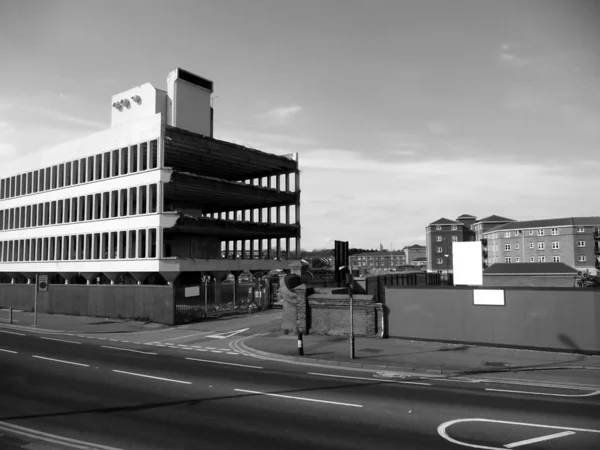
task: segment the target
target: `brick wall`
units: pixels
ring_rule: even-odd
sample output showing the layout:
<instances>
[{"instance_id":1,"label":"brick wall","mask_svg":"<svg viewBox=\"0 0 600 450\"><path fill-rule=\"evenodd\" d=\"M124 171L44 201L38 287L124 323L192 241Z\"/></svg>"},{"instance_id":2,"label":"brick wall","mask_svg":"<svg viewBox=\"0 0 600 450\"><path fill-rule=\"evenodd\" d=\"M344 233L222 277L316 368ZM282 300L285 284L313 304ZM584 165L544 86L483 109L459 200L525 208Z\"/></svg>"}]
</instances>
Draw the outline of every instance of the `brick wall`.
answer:
<instances>
[{"instance_id":1,"label":"brick wall","mask_svg":"<svg viewBox=\"0 0 600 450\"><path fill-rule=\"evenodd\" d=\"M512 276L488 275L483 275L483 286L490 287L498 286L501 287L574 287L574 275L516 275Z\"/></svg>"}]
</instances>

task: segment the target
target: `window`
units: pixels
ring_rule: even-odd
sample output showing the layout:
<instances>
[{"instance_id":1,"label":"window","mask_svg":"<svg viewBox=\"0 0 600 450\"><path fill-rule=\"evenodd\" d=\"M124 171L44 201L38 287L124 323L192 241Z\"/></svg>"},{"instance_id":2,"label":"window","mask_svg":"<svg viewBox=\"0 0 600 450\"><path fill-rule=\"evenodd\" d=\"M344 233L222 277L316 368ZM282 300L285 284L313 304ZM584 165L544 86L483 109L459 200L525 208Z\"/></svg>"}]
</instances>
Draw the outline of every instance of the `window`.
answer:
<instances>
[{"instance_id":1,"label":"window","mask_svg":"<svg viewBox=\"0 0 600 450\"><path fill-rule=\"evenodd\" d=\"M102 198L101 194L97 193L99 194L94 194L93 199L93 208L94 214L93 219L96 220L101 218L101 208ZM88 195L88 201L89 199L90 195L89 197Z\"/></svg>"},{"instance_id":2,"label":"window","mask_svg":"<svg viewBox=\"0 0 600 450\"><path fill-rule=\"evenodd\" d=\"M584 255L578 255L578 261L581 262L585 262L586 260L586 256Z\"/></svg>"},{"instance_id":3,"label":"window","mask_svg":"<svg viewBox=\"0 0 600 450\"><path fill-rule=\"evenodd\" d=\"M138 258L146 258L146 230L138 230Z\"/></svg>"},{"instance_id":4,"label":"window","mask_svg":"<svg viewBox=\"0 0 600 450\"><path fill-rule=\"evenodd\" d=\"M103 156L103 177L106 178L110 178L111 174L110 169L111 171L111 152L109 151L110 152L105 152Z\"/></svg>"},{"instance_id":5,"label":"window","mask_svg":"<svg viewBox=\"0 0 600 450\"><path fill-rule=\"evenodd\" d=\"M109 217L110 207L110 197L109 192L104 192L102 195L102 218L107 218Z\"/></svg>"},{"instance_id":6,"label":"window","mask_svg":"<svg viewBox=\"0 0 600 450\"><path fill-rule=\"evenodd\" d=\"M545 248L545 243L543 242L538 242L537 249L540 250L544 250Z\"/></svg>"},{"instance_id":7,"label":"window","mask_svg":"<svg viewBox=\"0 0 600 450\"><path fill-rule=\"evenodd\" d=\"M552 228L551 231L551 235L558 235L559 233L559 229L557 228Z\"/></svg>"},{"instance_id":8,"label":"window","mask_svg":"<svg viewBox=\"0 0 600 450\"><path fill-rule=\"evenodd\" d=\"M437 247L436 250L437 253L442 253L443 249L442 251L442 247Z\"/></svg>"},{"instance_id":9,"label":"window","mask_svg":"<svg viewBox=\"0 0 600 450\"><path fill-rule=\"evenodd\" d=\"M84 252L85 250L84 257L87 261L88 260L92 259L92 239L93 235L89 234L85 234L85 245Z\"/></svg>"},{"instance_id":10,"label":"window","mask_svg":"<svg viewBox=\"0 0 600 450\"><path fill-rule=\"evenodd\" d=\"M64 164L60 164L58 170L58 187L61 188L65 185L65 166Z\"/></svg>"},{"instance_id":11,"label":"window","mask_svg":"<svg viewBox=\"0 0 600 450\"><path fill-rule=\"evenodd\" d=\"M534 234L533 230L529 230L529 234L530 236Z\"/></svg>"},{"instance_id":12,"label":"window","mask_svg":"<svg viewBox=\"0 0 600 450\"><path fill-rule=\"evenodd\" d=\"M120 231L119 234L119 253L118 257L121 259L125 259L126 257L126 231Z\"/></svg>"},{"instance_id":13,"label":"window","mask_svg":"<svg viewBox=\"0 0 600 450\"><path fill-rule=\"evenodd\" d=\"M128 148L126 147L121 149L121 166L120 173L124 175L128 173Z\"/></svg>"},{"instance_id":14,"label":"window","mask_svg":"<svg viewBox=\"0 0 600 450\"><path fill-rule=\"evenodd\" d=\"M95 157L90 155L87 159L87 181L89 182L94 181L95 177L95 173L94 167Z\"/></svg>"},{"instance_id":15,"label":"window","mask_svg":"<svg viewBox=\"0 0 600 450\"><path fill-rule=\"evenodd\" d=\"M69 260L69 243L70 239L69 236L64 236L63 239L63 255L62 259L65 260Z\"/></svg>"},{"instance_id":16,"label":"window","mask_svg":"<svg viewBox=\"0 0 600 450\"><path fill-rule=\"evenodd\" d=\"M95 165L94 163L95 172L94 179L96 180L100 180L102 179L103 167L103 161L102 154L99 154L95 156Z\"/></svg>"},{"instance_id":17,"label":"window","mask_svg":"<svg viewBox=\"0 0 600 450\"><path fill-rule=\"evenodd\" d=\"M452 236L451 240L453 241L451 242L457 242L457 236Z\"/></svg>"},{"instance_id":18,"label":"window","mask_svg":"<svg viewBox=\"0 0 600 450\"><path fill-rule=\"evenodd\" d=\"M121 189L120 192L119 213L120 218L121 217L126 216L128 211L127 208L127 189Z\"/></svg>"},{"instance_id":19,"label":"window","mask_svg":"<svg viewBox=\"0 0 600 450\"><path fill-rule=\"evenodd\" d=\"M529 247L530 249L534 249L534 244L532 241L530 244L529 242Z\"/></svg>"},{"instance_id":20,"label":"window","mask_svg":"<svg viewBox=\"0 0 600 450\"><path fill-rule=\"evenodd\" d=\"M515 250L518 250L520 247L519 243L515 243L514 246Z\"/></svg>"},{"instance_id":21,"label":"window","mask_svg":"<svg viewBox=\"0 0 600 450\"><path fill-rule=\"evenodd\" d=\"M140 186L139 189L139 209L138 213L141 214L146 214L147 212L147 187L145 186Z\"/></svg>"},{"instance_id":22,"label":"window","mask_svg":"<svg viewBox=\"0 0 600 450\"><path fill-rule=\"evenodd\" d=\"M544 236L544 229L538 229L537 231L537 235L540 236Z\"/></svg>"},{"instance_id":23,"label":"window","mask_svg":"<svg viewBox=\"0 0 600 450\"><path fill-rule=\"evenodd\" d=\"M58 174L58 167L56 166L52 166L51 171L51 189L55 189L57 188Z\"/></svg>"},{"instance_id":24,"label":"window","mask_svg":"<svg viewBox=\"0 0 600 450\"><path fill-rule=\"evenodd\" d=\"M504 235L504 237L508 237L507 238L511 236L511 235L510 231L506 231Z\"/></svg>"},{"instance_id":25,"label":"window","mask_svg":"<svg viewBox=\"0 0 600 450\"><path fill-rule=\"evenodd\" d=\"M505 263L511 263L512 261L511 257L505 257Z\"/></svg>"},{"instance_id":26,"label":"window","mask_svg":"<svg viewBox=\"0 0 600 450\"><path fill-rule=\"evenodd\" d=\"M35 170L33 174L33 192L35 193L39 192L38 191L39 171Z\"/></svg>"},{"instance_id":27,"label":"window","mask_svg":"<svg viewBox=\"0 0 600 450\"><path fill-rule=\"evenodd\" d=\"M157 250L157 228L153 228L149 230L149 234L148 238L149 242L149 257L152 258L156 258L157 256L156 250Z\"/></svg>"},{"instance_id":28,"label":"window","mask_svg":"<svg viewBox=\"0 0 600 450\"><path fill-rule=\"evenodd\" d=\"M443 264L443 259L441 258L437 258L437 264Z\"/></svg>"},{"instance_id":29,"label":"window","mask_svg":"<svg viewBox=\"0 0 600 450\"><path fill-rule=\"evenodd\" d=\"M130 230L129 232L128 253L129 253L128 257L131 258L135 258L136 256L136 238L137 234L135 230Z\"/></svg>"},{"instance_id":30,"label":"window","mask_svg":"<svg viewBox=\"0 0 600 450\"><path fill-rule=\"evenodd\" d=\"M505 251L510 251L511 249L511 244L505 244Z\"/></svg>"},{"instance_id":31,"label":"window","mask_svg":"<svg viewBox=\"0 0 600 450\"><path fill-rule=\"evenodd\" d=\"M553 262L557 263L560 262L560 256L553 256Z\"/></svg>"},{"instance_id":32,"label":"window","mask_svg":"<svg viewBox=\"0 0 600 450\"><path fill-rule=\"evenodd\" d=\"M135 146L131 146L130 153L130 162L129 166L131 174L132 173L134 173L138 171L138 149L137 145L133 145Z\"/></svg>"},{"instance_id":33,"label":"window","mask_svg":"<svg viewBox=\"0 0 600 450\"><path fill-rule=\"evenodd\" d=\"M457 227L456 225L452 225L451 228L452 231L457 231Z\"/></svg>"},{"instance_id":34,"label":"window","mask_svg":"<svg viewBox=\"0 0 600 450\"><path fill-rule=\"evenodd\" d=\"M129 190L129 215L136 215L137 213L137 188L132 186Z\"/></svg>"},{"instance_id":35,"label":"window","mask_svg":"<svg viewBox=\"0 0 600 450\"><path fill-rule=\"evenodd\" d=\"M437 242L442 242L442 238L441 236L437 236L436 239Z\"/></svg>"},{"instance_id":36,"label":"window","mask_svg":"<svg viewBox=\"0 0 600 450\"><path fill-rule=\"evenodd\" d=\"M100 234L96 232L93 236L93 250L92 259L96 260L100 259Z\"/></svg>"},{"instance_id":37,"label":"window","mask_svg":"<svg viewBox=\"0 0 600 450\"><path fill-rule=\"evenodd\" d=\"M101 238L101 259L108 259L109 239L109 233L102 233Z\"/></svg>"},{"instance_id":38,"label":"window","mask_svg":"<svg viewBox=\"0 0 600 450\"><path fill-rule=\"evenodd\" d=\"M114 177L119 176L119 165L120 161L119 156L119 150L113 150L112 153L112 162L111 175Z\"/></svg>"},{"instance_id":39,"label":"window","mask_svg":"<svg viewBox=\"0 0 600 450\"><path fill-rule=\"evenodd\" d=\"M585 241L577 241L577 247L585 247Z\"/></svg>"},{"instance_id":40,"label":"window","mask_svg":"<svg viewBox=\"0 0 600 450\"><path fill-rule=\"evenodd\" d=\"M118 216L119 210L119 206L118 202L119 198L119 191L112 191L111 194L111 218L114 218Z\"/></svg>"},{"instance_id":41,"label":"window","mask_svg":"<svg viewBox=\"0 0 600 450\"><path fill-rule=\"evenodd\" d=\"M585 228L581 226L580 225L577 229L577 232L584 232L585 230Z\"/></svg>"},{"instance_id":42,"label":"window","mask_svg":"<svg viewBox=\"0 0 600 450\"><path fill-rule=\"evenodd\" d=\"M80 161L79 180L80 183L84 183L87 181L86 176L88 172L86 166L87 168L87 159L83 157Z\"/></svg>"},{"instance_id":43,"label":"window","mask_svg":"<svg viewBox=\"0 0 600 450\"><path fill-rule=\"evenodd\" d=\"M559 249L559 242L552 242L552 249Z\"/></svg>"},{"instance_id":44,"label":"window","mask_svg":"<svg viewBox=\"0 0 600 450\"><path fill-rule=\"evenodd\" d=\"M58 202L57 200L56 219L56 223L61 224L63 221L63 200L59 200Z\"/></svg>"},{"instance_id":45,"label":"window","mask_svg":"<svg viewBox=\"0 0 600 450\"><path fill-rule=\"evenodd\" d=\"M436 228L437 231L441 231L442 227L439 225L437 225Z\"/></svg>"},{"instance_id":46,"label":"window","mask_svg":"<svg viewBox=\"0 0 600 450\"><path fill-rule=\"evenodd\" d=\"M140 168L139 169L140 171L144 171L148 169L148 152L147 143L143 143L141 144L140 145L140 158L139 164Z\"/></svg>"},{"instance_id":47,"label":"window","mask_svg":"<svg viewBox=\"0 0 600 450\"><path fill-rule=\"evenodd\" d=\"M519 230L515 230L514 232L514 236L520 236L518 235L522 232Z\"/></svg>"},{"instance_id":48,"label":"window","mask_svg":"<svg viewBox=\"0 0 600 450\"><path fill-rule=\"evenodd\" d=\"M76 160L72 162L72 184L75 185L79 183L79 162L80 161Z\"/></svg>"},{"instance_id":49,"label":"window","mask_svg":"<svg viewBox=\"0 0 600 450\"><path fill-rule=\"evenodd\" d=\"M538 262L543 262L541 263L545 262L545 256L539 256L538 258Z\"/></svg>"},{"instance_id":50,"label":"window","mask_svg":"<svg viewBox=\"0 0 600 450\"><path fill-rule=\"evenodd\" d=\"M520 262L520 258L518 257L516 257L515 260L516 263L519 263Z\"/></svg>"},{"instance_id":51,"label":"window","mask_svg":"<svg viewBox=\"0 0 600 450\"><path fill-rule=\"evenodd\" d=\"M111 232L110 235L110 249L109 247L110 253L110 259L116 259L117 255L118 236L118 232Z\"/></svg>"},{"instance_id":52,"label":"window","mask_svg":"<svg viewBox=\"0 0 600 450\"><path fill-rule=\"evenodd\" d=\"M158 200L157 191L157 184L153 184L149 186L149 211L151 213L156 213L157 211Z\"/></svg>"},{"instance_id":53,"label":"window","mask_svg":"<svg viewBox=\"0 0 600 450\"><path fill-rule=\"evenodd\" d=\"M154 140L150 142L150 151L149 158L150 158L149 165L149 169L153 169L158 167L158 155L157 142L158 141Z\"/></svg>"},{"instance_id":54,"label":"window","mask_svg":"<svg viewBox=\"0 0 600 450\"><path fill-rule=\"evenodd\" d=\"M64 221L65 223L69 223L71 218L71 200L69 199L65 199L64 202Z\"/></svg>"}]
</instances>

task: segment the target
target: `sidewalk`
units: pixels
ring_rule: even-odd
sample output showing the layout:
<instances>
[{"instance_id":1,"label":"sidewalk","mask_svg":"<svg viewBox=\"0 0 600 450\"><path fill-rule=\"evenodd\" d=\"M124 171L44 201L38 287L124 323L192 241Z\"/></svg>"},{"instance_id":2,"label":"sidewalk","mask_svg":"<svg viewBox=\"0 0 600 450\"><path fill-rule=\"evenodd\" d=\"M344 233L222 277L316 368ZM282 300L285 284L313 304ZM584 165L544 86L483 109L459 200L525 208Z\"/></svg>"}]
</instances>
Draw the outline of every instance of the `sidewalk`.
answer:
<instances>
[{"instance_id":1,"label":"sidewalk","mask_svg":"<svg viewBox=\"0 0 600 450\"><path fill-rule=\"evenodd\" d=\"M168 328L170 326L154 323L120 319L108 319L96 317L53 314L38 313L36 329L40 331L61 332L89 334L92 333L125 333ZM17 311L13 311L13 327L32 327L34 322L34 314L30 312ZM2 309L0 312L0 325L9 325L8 319L9 315L8 310Z\"/></svg>"},{"instance_id":2,"label":"sidewalk","mask_svg":"<svg viewBox=\"0 0 600 450\"><path fill-rule=\"evenodd\" d=\"M304 357L298 357L298 344L296 335L280 335L273 333L266 336L256 336L243 342L246 347L255 351L283 356L287 359L314 360L335 365L352 366L390 371L407 372L436 375L470 375L488 378L496 377L525 379L535 381L563 383L575 383L600 386L600 356L526 350L433 342L414 341L399 339L386 339L355 337L355 360L350 359L350 341L348 337L321 336L303 336Z\"/></svg>"}]
</instances>

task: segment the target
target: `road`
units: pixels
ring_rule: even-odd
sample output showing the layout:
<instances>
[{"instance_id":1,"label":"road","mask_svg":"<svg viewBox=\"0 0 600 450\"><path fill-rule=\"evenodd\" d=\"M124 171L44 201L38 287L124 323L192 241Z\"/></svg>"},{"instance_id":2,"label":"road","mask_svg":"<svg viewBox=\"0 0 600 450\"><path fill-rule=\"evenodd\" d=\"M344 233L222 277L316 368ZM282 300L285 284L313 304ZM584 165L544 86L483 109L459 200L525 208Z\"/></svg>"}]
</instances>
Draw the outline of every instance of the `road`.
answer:
<instances>
[{"instance_id":1,"label":"road","mask_svg":"<svg viewBox=\"0 0 600 450\"><path fill-rule=\"evenodd\" d=\"M539 386L519 386L484 383L471 380L386 377L362 370L296 365L258 359L233 351L198 349L148 345L60 335L48 335L0 328L0 448L18 448L30 441L21 427L26 428L32 439L41 436L77 449L80 441L118 449L224 449L255 448L382 449L523 448L530 450L547 449L596 449L600 440L600 391L579 391Z\"/></svg>"}]
</instances>

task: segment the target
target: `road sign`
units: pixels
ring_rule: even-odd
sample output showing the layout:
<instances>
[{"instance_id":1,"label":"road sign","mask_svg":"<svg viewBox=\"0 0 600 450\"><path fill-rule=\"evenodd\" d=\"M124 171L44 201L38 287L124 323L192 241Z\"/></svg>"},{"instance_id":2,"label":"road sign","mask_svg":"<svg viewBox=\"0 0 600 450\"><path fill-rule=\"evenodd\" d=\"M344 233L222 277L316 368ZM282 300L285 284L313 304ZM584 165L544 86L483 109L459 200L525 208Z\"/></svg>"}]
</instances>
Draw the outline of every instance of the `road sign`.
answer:
<instances>
[{"instance_id":1,"label":"road sign","mask_svg":"<svg viewBox=\"0 0 600 450\"><path fill-rule=\"evenodd\" d=\"M38 278L38 284L37 288L38 292L47 292L48 290L49 283L48 282L48 275L39 275Z\"/></svg>"}]
</instances>

